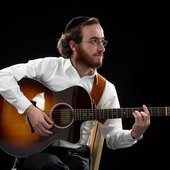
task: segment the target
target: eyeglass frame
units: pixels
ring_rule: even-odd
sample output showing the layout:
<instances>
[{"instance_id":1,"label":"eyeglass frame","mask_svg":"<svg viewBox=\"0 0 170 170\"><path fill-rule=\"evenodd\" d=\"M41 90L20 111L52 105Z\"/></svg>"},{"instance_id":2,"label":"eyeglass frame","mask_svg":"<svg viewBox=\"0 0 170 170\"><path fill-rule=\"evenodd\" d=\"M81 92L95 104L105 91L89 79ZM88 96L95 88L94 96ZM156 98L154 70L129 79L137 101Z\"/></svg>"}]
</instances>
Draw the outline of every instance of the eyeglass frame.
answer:
<instances>
[{"instance_id":1,"label":"eyeglass frame","mask_svg":"<svg viewBox=\"0 0 170 170\"><path fill-rule=\"evenodd\" d=\"M88 40L86 41L80 41L83 42L87 42L94 46L97 46L102 43L103 46L105 47L108 43L108 41L104 38L101 39L96 37L93 37Z\"/></svg>"}]
</instances>

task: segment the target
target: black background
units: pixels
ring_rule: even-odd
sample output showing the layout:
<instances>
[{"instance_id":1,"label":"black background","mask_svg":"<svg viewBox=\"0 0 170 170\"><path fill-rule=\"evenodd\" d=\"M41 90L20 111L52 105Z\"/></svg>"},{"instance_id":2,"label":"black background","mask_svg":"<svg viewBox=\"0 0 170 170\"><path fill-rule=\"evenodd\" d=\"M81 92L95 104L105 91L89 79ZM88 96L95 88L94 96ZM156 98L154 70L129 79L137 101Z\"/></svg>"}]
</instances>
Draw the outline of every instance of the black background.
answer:
<instances>
[{"instance_id":1,"label":"black background","mask_svg":"<svg viewBox=\"0 0 170 170\"><path fill-rule=\"evenodd\" d=\"M99 18L104 29L106 38L109 42L106 48L105 58L103 67L98 70L110 81L115 84L120 101L121 107L139 107L143 104L150 106L164 107L170 105L169 94L170 94L169 69L169 54L170 25L169 10L165 3L163 7L159 5L148 7L146 3L144 6L137 5L134 7L115 7L109 4L101 4L91 5L83 1L73 4L63 3L63 5L47 2L45 3L35 1L31 3L17 4L5 4L0 7L5 11L1 13L0 19L1 29L1 36L0 40L1 44L0 56L1 55L0 69L10 65L18 63L25 62L29 59L48 56L58 56L56 45L56 40L61 34L67 22L73 17L81 15L95 16ZM104 145L102 157L100 166L100 170L121 170L126 168L131 170L141 169L149 167L160 167L163 169L169 165L170 138L170 117L152 117L151 121L151 125L144 135L144 138L135 145L129 148L116 150L114 151L109 149ZM123 124L125 128L131 128L134 120L128 119L123 119Z\"/></svg>"}]
</instances>

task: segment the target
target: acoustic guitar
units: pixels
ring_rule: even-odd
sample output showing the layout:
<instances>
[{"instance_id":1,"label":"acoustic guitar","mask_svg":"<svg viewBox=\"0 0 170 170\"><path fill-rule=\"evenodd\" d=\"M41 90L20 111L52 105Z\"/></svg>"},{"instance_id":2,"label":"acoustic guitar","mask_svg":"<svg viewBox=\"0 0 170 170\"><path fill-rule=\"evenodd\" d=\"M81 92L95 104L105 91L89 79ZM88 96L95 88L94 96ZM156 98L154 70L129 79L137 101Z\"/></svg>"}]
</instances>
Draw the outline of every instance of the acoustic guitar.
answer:
<instances>
[{"instance_id":1,"label":"acoustic guitar","mask_svg":"<svg viewBox=\"0 0 170 170\"><path fill-rule=\"evenodd\" d=\"M53 135L46 137L38 136L34 131L30 124L26 114L19 114L15 107L9 103L2 97L0 97L0 145L1 149L12 156L23 157L27 156L34 153L40 152L48 146L54 141L60 140L65 140L69 142L75 143L79 141L80 133L79 129L83 121L90 120L103 120L115 118L133 118L132 112L135 110L142 110L142 108L129 108L107 109L96 109L88 92L83 88L79 86L73 86L58 92L53 91L42 83L36 80L27 78L23 78L19 83L20 87L23 92L34 105L41 109L52 119L54 123L53 129ZM170 116L170 107L149 107L149 109L151 116Z\"/></svg>"}]
</instances>

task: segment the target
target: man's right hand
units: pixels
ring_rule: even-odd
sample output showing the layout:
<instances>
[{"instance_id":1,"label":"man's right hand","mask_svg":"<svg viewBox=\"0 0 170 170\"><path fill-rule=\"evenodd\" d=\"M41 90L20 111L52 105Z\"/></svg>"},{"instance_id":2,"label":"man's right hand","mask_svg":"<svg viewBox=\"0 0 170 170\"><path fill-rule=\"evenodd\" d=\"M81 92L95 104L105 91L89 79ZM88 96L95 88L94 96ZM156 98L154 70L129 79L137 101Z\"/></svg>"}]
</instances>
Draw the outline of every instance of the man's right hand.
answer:
<instances>
[{"instance_id":1,"label":"man's right hand","mask_svg":"<svg viewBox=\"0 0 170 170\"><path fill-rule=\"evenodd\" d=\"M53 134L53 131L52 133L51 129L53 126L53 122L46 113L45 113L33 105L30 105L26 110L27 115L29 120L31 124L31 125L36 133L41 136L48 136Z\"/></svg>"}]
</instances>

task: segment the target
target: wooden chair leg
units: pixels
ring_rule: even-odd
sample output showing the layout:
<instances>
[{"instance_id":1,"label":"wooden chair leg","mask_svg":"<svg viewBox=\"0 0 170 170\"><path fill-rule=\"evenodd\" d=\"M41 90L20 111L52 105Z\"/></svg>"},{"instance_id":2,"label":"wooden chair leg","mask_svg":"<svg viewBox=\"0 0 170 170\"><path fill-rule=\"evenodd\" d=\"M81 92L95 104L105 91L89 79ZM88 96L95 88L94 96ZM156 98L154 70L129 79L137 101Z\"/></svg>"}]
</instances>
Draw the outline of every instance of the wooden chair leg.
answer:
<instances>
[{"instance_id":1,"label":"wooden chair leg","mask_svg":"<svg viewBox=\"0 0 170 170\"><path fill-rule=\"evenodd\" d=\"M103 148L104 138L100 132L99 129L99 124L101 124L97 121L94 121L94 126L92 130L91 137L91 141L90 139L89 145L91 152L92 157L91 166L91 170L97 170L99 169L101 157Z\"/></svg>"}]
</instances>

